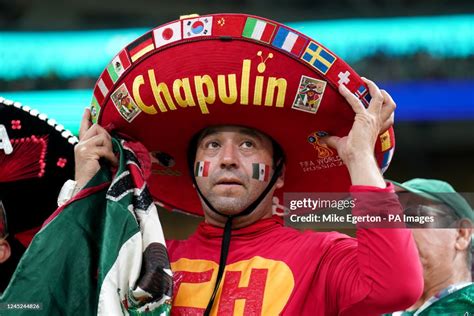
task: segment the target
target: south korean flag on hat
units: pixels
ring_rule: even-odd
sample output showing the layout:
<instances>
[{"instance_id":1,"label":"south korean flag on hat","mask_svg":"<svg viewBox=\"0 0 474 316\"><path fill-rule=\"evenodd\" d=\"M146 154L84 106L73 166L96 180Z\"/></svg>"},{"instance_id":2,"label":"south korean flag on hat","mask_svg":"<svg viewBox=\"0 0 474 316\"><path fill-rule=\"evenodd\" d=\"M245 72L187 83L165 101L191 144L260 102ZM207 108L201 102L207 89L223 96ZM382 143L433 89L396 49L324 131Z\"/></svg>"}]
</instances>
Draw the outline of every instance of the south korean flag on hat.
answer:
<instances>
[{"instance_id":1,"label":"south korean flag on hat","mask_svg":"<svg viewBox=\"0 0 474 316\"><path fill-rule=\"evenodd\" d=\"M208 16L209 17L203 17L186 20L183 21L183 38L189 38L201 36L208 36L212 35L212 24L213 18Z\"/></svg>"}]
</instances>

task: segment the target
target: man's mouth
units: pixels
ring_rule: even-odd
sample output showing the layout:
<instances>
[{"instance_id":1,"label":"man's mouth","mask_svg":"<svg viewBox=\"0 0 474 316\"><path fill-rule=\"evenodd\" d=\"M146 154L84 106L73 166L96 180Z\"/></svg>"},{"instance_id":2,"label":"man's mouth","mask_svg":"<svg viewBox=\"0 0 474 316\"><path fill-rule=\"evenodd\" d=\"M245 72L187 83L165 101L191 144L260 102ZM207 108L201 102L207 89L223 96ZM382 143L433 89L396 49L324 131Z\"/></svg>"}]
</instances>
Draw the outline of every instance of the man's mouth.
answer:
<instances>
[{"instance_id":1,"label":"man's mouth","mask_svg":"<svg viewBox=\"0 0 474 316\"><path fill-rule=\"evenodd\" d=\"M217 184L215 185L237 186L235 185L241 186L243 185L241 181L239 179L233 178L221 178L223 179L219 179L216 183Z\"/></svg>"}]
</instances>

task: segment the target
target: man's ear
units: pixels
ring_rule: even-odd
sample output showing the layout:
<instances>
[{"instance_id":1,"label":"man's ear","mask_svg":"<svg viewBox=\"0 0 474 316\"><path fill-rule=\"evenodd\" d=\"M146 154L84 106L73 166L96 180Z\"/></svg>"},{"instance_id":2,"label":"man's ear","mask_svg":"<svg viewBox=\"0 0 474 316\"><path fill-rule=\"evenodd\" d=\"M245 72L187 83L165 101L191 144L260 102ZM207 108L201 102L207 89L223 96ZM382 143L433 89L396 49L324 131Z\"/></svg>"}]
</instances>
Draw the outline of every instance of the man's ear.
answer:
<instances>
[{"instance_id":1,"label":"man's ear","mask_svg":"<svg viewBox=\"0 0 474 316\"><path fill-rule=\"evenodd\" d=\"M11 249L9 244L8 241L4 240L0 240L0 264L3 263L8 260L11 254Z\"/></svg>"},{"instance_id":2,"label":"man's ear","mask_svg":"<svg viewBox=\"0 0 474 316\"><path fill-rule=\"evenodd\" d=\"M471 244L471 240L473 232L473 225L470 220L466 219L462 219L459 223L457 230L458 234L456 240L455 246L457 250L459 250L463 251L468 248Z\"/></svg>"},{"instance_id":3,"label":"man's ear","mask_svg":"<svg viewBox=\"0 0 474 316\"><path fill-rule=\"evenodd\" d=\"M285 164L283 164L280 174L280 175L277 180L275 185L276 189L279 189L283 187L284 185L284 180L285 176L286 168Z\"/></svg>"}]
</instances>

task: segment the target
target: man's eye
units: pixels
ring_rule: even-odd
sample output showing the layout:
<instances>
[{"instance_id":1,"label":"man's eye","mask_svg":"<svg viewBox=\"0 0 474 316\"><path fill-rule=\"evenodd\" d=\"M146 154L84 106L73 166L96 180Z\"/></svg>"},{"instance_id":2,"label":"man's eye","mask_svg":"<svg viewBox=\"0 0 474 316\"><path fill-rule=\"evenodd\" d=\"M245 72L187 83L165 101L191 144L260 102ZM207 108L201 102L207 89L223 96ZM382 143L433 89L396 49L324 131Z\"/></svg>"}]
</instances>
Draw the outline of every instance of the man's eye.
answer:
<instances>
[{"instance_id":1,"label":"man's eye","mask_svg":"<svg viewBox=\"0 0 474 316\"><path fill-rule=\"evenodd\" d=\"M219 148L219 143L215 141L210 141L212 142L208 142L206 145L206 148L210 149L214 149Z\"/></svg>"},{"instance_id":2,"label":"man's eye","mask_svg":"<svg viewBox=\"0 0 474 316\"><path fill-rule=\"evenodd\" d=\"M249 141L244 141L241 146L244 148L248 149L249 148L253 148L254 146L253 142Z\"/></svg>"}]
</instances>

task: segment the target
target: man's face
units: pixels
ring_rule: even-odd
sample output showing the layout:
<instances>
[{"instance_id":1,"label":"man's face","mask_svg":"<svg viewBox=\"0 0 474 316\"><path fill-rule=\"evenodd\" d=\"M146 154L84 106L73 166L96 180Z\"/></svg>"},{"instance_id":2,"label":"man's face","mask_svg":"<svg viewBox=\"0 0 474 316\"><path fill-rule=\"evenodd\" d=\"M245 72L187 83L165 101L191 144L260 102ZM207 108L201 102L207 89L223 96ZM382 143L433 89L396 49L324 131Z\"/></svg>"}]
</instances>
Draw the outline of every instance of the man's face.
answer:
<instances>
[{"instance_id":1,"label":"man's face","mask_svg":"<svg viewBox=\"0 0 474 316\"><path fill-rule=\"evenodd\" d=\"M441 204L429 201L412 193L403 192L399 195L400 201L404 208L405 215L417 217L432 217L434 221L423 225L413 224L408 226L413 228L412 233L417 246L423 268L423 271L425 283L435 282L440 279L440 276L451 276L454 269L459 269L459 264L464 265L466 260L458 258L463 251L460 251L456 245L459 240L459 232L457 228L458 224L457 218L453 211Z\"/></svg>"},{"instance_id":2,"label":"man's face","mask_svg":"<svg viewBox=\"0 0 474 316\"><path fill-rule=\"evenodd\" d=\"M230 215L239 213L252 203L261 194L268 184L273 172L273 148L271 140L264 135L251 129L233 126L221 127L206 129L198 142L195 163L201 162L208 163L208 171L205 177L199 176L195 178L202 193L218 211ZM269 174L256 179L254 173L255 163L262 167L268 166ZM262 203L269 203L271 209L271 199L273 192L271 191ZM283 179L278 179L276 188L283 186Z\"/></svg>"},{"instance_id":3,"label":"man's face","mask_svg":"<svg viewBox=\"0 0 474 316\"><path fill-rule=\"evenodd\" d=\"M456 241L457 233L456 229L437 228L420 228L411 230L417 246L423 268L424 280L431 280L437 278L441 275L447 276L451 274L454 264L454 260L456 256L456 249L455 245Z\"/></svg>"}]
</instances>

